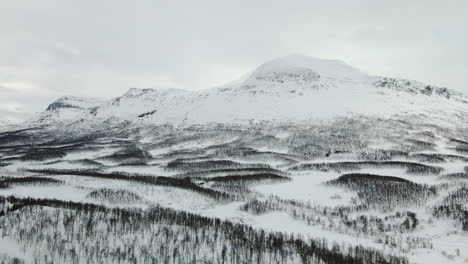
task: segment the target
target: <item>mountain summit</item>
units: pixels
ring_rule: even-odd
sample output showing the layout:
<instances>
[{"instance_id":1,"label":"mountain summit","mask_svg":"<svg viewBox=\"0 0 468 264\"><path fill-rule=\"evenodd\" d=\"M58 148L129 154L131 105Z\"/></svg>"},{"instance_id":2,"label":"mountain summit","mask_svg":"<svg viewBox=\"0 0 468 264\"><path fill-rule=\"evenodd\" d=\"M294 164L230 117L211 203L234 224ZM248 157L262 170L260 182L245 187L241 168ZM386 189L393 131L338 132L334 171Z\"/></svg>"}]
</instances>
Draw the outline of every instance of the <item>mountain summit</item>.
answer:
<instances>
[{"instance_id":1,"label":"mountain summit","mask_svg":"<svg viewBox=\"0 0 468 264\"><path fill-rule=\"evenodd\" d=\"M271 60L259 66L255 71L253 75L258 75L277 72L293 72L298 69L306 69L317 73L322 76L337 78L355 77L363 74L359 70L354 68L339 60L334 60L320 59L312 57L295 54Z\"/></svg>"},{"instance_id":2,"label":"mountain summit","mask_svg":"<svg viewBox=\"0 0 468 264\"><path fill-rule=\"evenodd\" d=\"M98 99L81 97L68 96L64 96L49 104L45 111L41 113L29 121L35 124L52 124L58 122L67 122L74 121L77 116L88 113L92 109L100 106L104 101Z\"/></svg>"}]
</instances>

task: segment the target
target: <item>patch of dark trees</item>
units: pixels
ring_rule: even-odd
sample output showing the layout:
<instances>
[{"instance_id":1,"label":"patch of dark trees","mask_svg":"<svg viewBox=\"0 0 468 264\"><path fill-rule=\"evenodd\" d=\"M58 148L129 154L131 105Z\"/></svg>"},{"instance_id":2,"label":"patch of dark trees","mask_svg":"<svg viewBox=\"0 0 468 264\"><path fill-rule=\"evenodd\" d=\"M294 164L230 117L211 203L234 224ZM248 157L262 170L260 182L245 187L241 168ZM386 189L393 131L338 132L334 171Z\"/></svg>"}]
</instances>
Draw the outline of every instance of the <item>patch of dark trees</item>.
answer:
<instances>
[{"instance_id":1,"label":"patch of dark trees","mask_svg":"<svg viewBox=\"0 0 468 264\"><path fill-rule=\"evenodd\" d=\"M240 209L247 212L257 215L261 215L273 211L286 211L290 210L296 211L300 211L300 209L304 209L313 213L314 214L333 217L337 216L339 217L343 217L352 213L369 210L365 205L341 206L337 206L333 207L327 206L314 205L297 200L289 199L283 199L276 196L271 196L266 199L259 200L255 198L248 201L242 205L241 205Z\"/></svg>"},{"instance_id":2,"label":"patch of dark trees","mask_svg":"<svg viewBox=\"0 0 468 264\"><path fill-rule=\"evenodd\" d=\"M27 139L29 138L25 135L14 133L5 133L1 135L0 136L0 141L1 149L10 148L11 148L12 144L18 141L22 141Z\"/></svg>"},{"instance_id":3,"label":"patch of dark trees","mask_svg":"<svg viewBox=\"0 0 468 264\"><path fill-rule=\"evenodd\" d=\"M20 157L10 158L10 160L20 160L27 161L31 160L40 161L51 159L63 158L68 152L76 151L85 146L84 143L75 143L77 144L65 145L46 145L42 144L34 145L23 145L14 147L10 149L7 153L21 155Z\"/></svg>"},{"instance_id":4,"label":"patch of dark trees","mask_svg":"<svg viewBox=\"0 0 468 264\"><path fill-rule=\"evenodd\" d=\"M267 232L246 225L156 206L146 210L138 209L108 208L98 205L45 199L19 198L11 197L0 197L0 204L10 204L25 207L17 213L19 218L9 211L6 215L2 212L3 216L0 220L10 233L10 236L23 246L40 247L35 248L51 258L56 255L63 262L73 263L82 257L91 262L148 263L196 263L201 262L225 264L232 263L289 263L368 264L372 263L407 264L406 258L383 254L383 252L361 246L348 246L335 243L330 247L325 239L316 239L304 240L301 236L289 235L279 232ZM115 238L123 242L124 248L114 244ZM58 208L51 211L42 209L44 207ZM48 239L52 234L56 239ZM39 263L44 260L36 259ZM50 223L44 226L44 222Z\"/></svg>"},{"instance_id":5,"label":"patch of dark trees","mask_svg":"<svg viewBox=\"0 0 468 264\"><path fill-rule=\"evenodd\" d=\"M463 204L449 203L451 204L440 205L434 206L432 210L432 214L434 217L441 218L450 218L458 221L461 223L463 232L464 231L468 231L468 211Z\"/></svg>"},{"instance_id":6,"label":"patch of dark trees","mask_svg":"<svg viewBox=\"0 0 468 264\"><path fill-rule=\"evenodd\" d=\"M144 184L162 186L166 186L190 190L210 197L219 200L230 200L234 199L230 194L225 193L202 187L194 183L188 178L182 179L160 176L152 176L119 172L117 173L104 173L94 170L85 170L81 169L75 170L47 169L39 169L35 170L26 170L30 172L51 175L64 175L83 176L107 179L122 180L136 182Z\"/></svg>"},{"instance_id":7,"label":"patch of dark trees","mask_svg":"<svg viewBox=\"0 0 468 264\"><path fill-rule=\"evenodd\" d=\"M345 174L334 180L329 181L325 183L327 185L343 187L357 192L359 198L364 204L373 208L377 208L385 210L391 210L397 206L424 205L428 198L433 197L437 194L437 189L433 186L414 183L410 181L396 177L367 174L353 173L351 174Z\"/></svg>"},{"instance_id":8,"label":"patch of dark trees","mask_svg":"<svg viewBox=\"0 0 468 264\"><path fill-rule=\"evenodd\" d=\"M339 172L344 171L346 171L359 170L363 168L361 162L355 161L357 162L338 162L316 163L306 163L293 166L288 169L294 171L314 170L326 172L330 171L330 170Z\"/></svg>"},{"instance_id":9,"label":"patch of dark trees","mask_svg":"<svg viewBox=\"0 0 468 264\"><path fill-rule=\"evenodd\" d=\"M401 183L412 183L411 181L397 177L391 176L385 176L370 174L353 173L351 174L345 174L334 180L329 181L328 184L335 185L351 185L357 183L365 182L366 183L376 183L383 182L394 183L392 182Z\"/></svg>"},{"instance_id":10,"label":"patch of dark trees","mask_svg":"<svg viewBox=\"0 0 468 264\"><path fill-rule=\"evenodd\" d=\"M0 149L8 148L11 146L19 144L19 142L22 142L29 141L30 137L28 133L30 131L34 130L34 128L30 128L26 129L12 130L10 131L0 132Z\"/></svg>"},{"instance_id":11,"label":"patch of dark trees","mask_svg":"<svg viewBox=\"0 0 468 264\"><path fill-rule=\"evenodd\" d=\"M180 159L176 159L168 163L166 167L172 170L179 170L194 171L205 170L203 171L210 170L233 169L254 168L269 168L269 166L265 164L244 164L236 162L229 160L209 160L189 162Z\"/></svg>"},{"instance_id":12,"label":"patch of dark trees","mask_svg":"<svg viewBox=\"0 0 468 264\"><path fill-rule=\"evenodd\" d=\"M243 176L262 173L277 174L283 176L287 174L280 170L271 168L249 167L245 168L237 169L238 168L228 169L218 169L208 170L194 171L190 171L180 174L175 175L174 177L181 178L189 177L192 178L200 178L213 177L222 176L239 175Z\"/></svg>"},{"instance_id":13,"label":"patch of dark trees","mask_svg":"<svg viewBox=\"0 0 468 264\"><path fill-rule=\"evenodd\" d=\"M156 158L161 159L187 159L187 157L200 158L210 158L210 156L202 156L206 154L206 152L202 149L184 149L180 150L174 150L167 153L160 154L156 156Z\"/></svg>"},{"instance_id":14,"label":"patch of dark trees","mask_svg":"<svg viewBox=\"0 0 468 264\"><path fill-rule=\"evenodd\" d=\"M149 116L154 114L158 111L157 110L153 110L153 111L143 113L139 115L138 114L138 118L141 118Z\"/></svg>"},{"instance_id":15,"label":"patch of dark trees","mask_svg":"<svg viewBox=\"0 0 468 264\"><path fill-rule=\"evenodd\" d=\"M331 170L336 172L358 170L366 168L375 168L379 169L390 168L405 168L407 173L416 174L438 174L443 171L442 167L427 165L419 163L412 162L398 161L347 161L345 162L339 162L317 163L307 163L293 166L288 169L295 171L310 170L315 170L322 171L326 172Z\"/></svg>"},{"instance_id":16,"label":"patch of dark trees","mask_svg":"<svg viewBox=\"0 0 468 264\"><path fill-rule=\"evenodd\" d=\"M468 152L468 147L466 146L458 146L454 148L450 148L453 150L454 150L459 153L463 154L467 154Z\"/></svg>"},{"instance_id":17,"label":"patch of dark trees","mask_svg":"<svg viewBox=\"0 0 468 264\"><path fill-rule=\"evenodd\" d=\"M435 139L436 137L433 132L429 131L420 131L418 132L417 132L414 134L415 136L424 137Z\"/></svg>"},{"instance_id":18,"label":"patch of dark trees","mask_svg":"<svg viewBox=\"0 0 468 264\"><path fill-rule=\"evenodd\" d=\"M427 154L425 155L430 155L437 158L442 158L446 160L455 161L461 161L468 162L468 157L459 155L447 154L442 154L435 153L431 154Z\"/></svg>"},{"instance_id":19,"label":"patch of dark trees","mask_svg":"<svg viewBox=\"0 0 468 264\"><path fill-rule=\"evenodd\" d=\"M207 150L211 150L213 154L214 155L220 157L246 157L257 154L259 151L255 149L248 147L241 146L221 145L215 145L204 148Z\"/></svg>"},{"instance_id":20,"label":"patch of dark trees","mask_svg":"<svg viewBox=\"0 0 468 264\"><path fill-rule=\"evenodd\" d=\"M63 182L62 181L50 178L43 177L39 177L29 176L27 177L14 177L0 178L0 189L9 188L11 184L12 185L15 184L22 185L26 185L47 184L60 184Z\"/></svg>"},{"instance_id":21,"label":"patch of dark trees","mask_svg":"<svg viewBox=\"0 0 468 264\"><path fill-rule=\"evenodd\" d=\"M452 192L445 197L444 198L441 203L433 207L432 212L433 216L440 218L450 218L455 220L461 223L463 231L468 231L468 210L467 206L468 202L468 187L464 186Z\"/></svg>"},{"instance_id":22,"label":"patch of dark trees","mask_svg":"<svg viewBox=\"0 0 468 264\"><path fill-rule=\"evenodd\" d=\"M257 195L251 188L250 184L256 182L242 181L211 181L210 184L210 188L219 191L228 193L240 201L245 201L251 199ZM202 181L198 184L202 185L206 183L205 181ZM262 183L267 183L269 182L264 180ZM275 182L274 180L270 182Z\"/></svg>"},{"instance_id":23,"label":"patch of dark trees","mask_svg":"<svg viewBox=\"0 0 468 264\"><path fill-rule=\"evenodd\" d=\"M387 238L384 242L381 236L389 232L396 232L404 233L414 231L419 223L415 213L410 211L404 211L402 212L398 211L395 213L390 215L382 216L367 215L367 214L350 217L349 215L345 215L340 218L346 229L354 231L353 235L362 235L378 237L377 242L389 245L393 248L398 247L397 241Z\"/></svg>"},{"instance_id":24,"label":"patch of dark trees","mask_svg":"<svg viewBox=\"0 0 468 264\"><path fill-rule=\"evenodd\" d=\"M99 201L101 201L113 203L134 203L141 202L142 198L137 194L131 191L123 189L100 188L100 189L95 190L90 192L86 197L89 198Z\"/></svg>"},{"instance_id":25,"label":"patch of dark trees","mask_svg":"<svg viewBox=\"0 0 468 264\"><path fill-rule=\"evenodd\" d=\"M368 131L366 125L360 122L352 121L343 119L335 122L337 123L324 125L300 131L295 131L296 133L288 139L290 147L290 152L304 157L311 158L324 157L328 155L351 152L356 149L364 149L367 143L363 141L361 136L364 131Z\"/></svg>"},{"instance_id":26,"label":"patch of dark trees","mask_svg":"<svg viewBox=\"0 0 468 264\"><path fill-rule=\"evenodd\" d=\"M111 160L123 162L127 161L128 162L142 162L144 163L147 159L151 158L151 155L146 151L139 149L141 148L135 147L127 147L114 153L113 154L101 157L100 159Z\"/></svg>"},{"instance_id":27,"label":"patch of dark trees","mask_svg":"<svg viewBox=\"0 0 468 264\"><path fill-rule=\"evenodd\" d=\"M62 149L58 148L42 148L38 149L32 149L27 152L27 153L20 157L20 160L27 161L32 160L37 161L41 161L49 159L63 158L66 154L66 153L67 152Z\"/></svg>"},{"instance_id":28,"label":"patch of dark trees","mask_svg":"<svg viewBox=\"0 0 468 264\"><path fill-rule=\"evenodd\" d=\"M68 153L100 149L104 147L108 147L117 146L126 148L122 152L128 152L128 156L134 155L139 158L141 154L136 151L137 147L132 142L124 140L110 140L106 142L93 141L100 137L91 134L72 138L44 140L46 141L41 143L33 142L25 142L19 145L6 145L0 146L0 150L4 151L5 154L12 155L18 155L18 157L8 158L2 160L20 160L27 161L32 160L43 161L49 159L56 159L63 158ZM27 140L35 139L38 135L34 136L30 135ZM125 153L116 153L120 155Z\"/></svg>"},{"instance_id":29,"label":"patch of dark trees","mask_svg":"<svg viewBox=\"0 0 468 264\"><path fill-rule=\"evenodd\" d=\"M416 153L409 155L408 158L415 159L419 161L420 162L439 163L445 163L446 161L444 157L446 155L427 153Z\"/></svg>"},{"instance_id":30,"label":"patch of dark trees","mask_svg":"<svg viewBox=\"0 0 468 264\"><path fill-rule=\"evenodd\" d=\"M450 142L460 145L458 146L462 146L468 148L468 142L463 140L452 138L451 138L449 142Z\"/></svg>"},{"instance_id":31,"label":"patch of dark trees","mask_svg":"<svg viewBox=\"0 0 468 264\"><path fill-rule=\"evenodd\" d=\"M237 175L221 176L208 178L209 181L228 182L234 182L238 181L245 182L255 182L267 180L276 181L287 181L291 178L272 173L257 173L259 174L243 175Z\"/></svg>"},{"instance_id":32,"label":"patch of dark trees","mask_svg":"<svg viewBox=\"0 0 468 264\"><path fill-rule=\"evenodd\" d=\"M397 230L402 233L414 231L419 223L415 213L410 211L404 212L396 212L395 214L382 217L373 216L365 215L360 215L352 219L351 217L345 216L342 221L349 228L356 231L360 234L366 234L364 235L375 234L380 234Z\"/></svg>"},{"instance_id":33,"label":"patch of dark trees","mask_svg":"<svg viewBox=\"0 0 468 264\"><path fill-rule=\"evenodd\" d=\"M280 153L268 151L264 151L260 152L260 151L256 153L248 156L247 158L266 162L271 161L280 161L286 164L293 164L298 163L299 160L305 160L306 158L302 156L298 155Z\"/></svg>"},{"instance_id":34,"label":"patch of dark trees","mask_svg":"<svg viewBox=\"0 0 468 264\"><path fill-rule=\"evenodd\" d=\"M70 161L71 163L83 165L90 166L95 166L99 167L104 165L103 164L99 162L89 159L78 159L80 160L76 160Z\"/></svg>"},{"instance_id":35,"label":"patch of dark trees","mask_svg":"<svg viewBox=\"0 0 468 264\"><path fill-rule=\"evenodd\" d=\"M174 146L192 142L199 142L199 141L215 137L220 134L213 131L210 133L201 129L199 130L195 129L192 131L187 131L185 129L174 131L174 128L167 131L163 131L166 129L163 129L161 134L159 134L157 138L155 138L154 142L147 144L148 149L169 148ZM193 150L195 149L178 149L173 151L174 154L180 151ZM158 133L162 129L158 127Z\"/></svg>"},{"instance_id":36,"label":"patch of dark trees","mask_svg":"<svg viewBox=\"0 0 468 264\"><path fill-rule=\"evenodd\" d=\"M405 143L406 142L410 143L414 147L419 150L433 150L436 146L436 144L429 142L424 141L415 139L405 139Z\"/></svg>"},{"instance_id":37,"label":"patch of dark trees","mask_svg":"<svg viewBox=\"0 0 468 264\"><path fill-rule=\"evenodd\" d=\"M304 156L297 154L289 154L281 153L270 151L260 151L256 149L248 147L242 146L222 146L219 145L215 146L210 146L204 149L214 157L223 158L234 158L232 157L246 158L254 160L262 160L266 161L271 160L281 160L285 162L295 163L299 160L304 160L305 158Z\"/></svg>"},{"instance_id":38,"label":"patch of dark trees","mask_svg":"<svg viewBox=\"0 0 468 264\"><path fill-rule=\"evenodd\" d=\"M468 173L464 172L459 172L461 173L453 173L445 174L439 177L441 179L448 179L452 180L461 179L468 179Z\"/></svg>"},{"instance_id":39,"label":"patch of dark trees","mask_svg":"<svg viewBox=\"0 0 468 264\"><path fill-rule=\"evenodd\" d=\"M379 160L381 161L386 160L390 160L394 158L404 158L408 156L408 152L400 150L395 150L389 149L391 150L383 149L377 149L375 150L370 150L362 151L358 153L358 158L361 160Z\"/></svg>"},{"instance_id":40,"label":"patch of dark trees","mask_svg":"<svg viewBox=\"0 0 468 264\"><path fill-rule=\"evenodd\" d=\"M286 212L294 219L302 222L310 226L321 226L326 229L354 236L359 236L364 235L378 238L380 242L397 249L399 241L392 237L387 237L387 232L411 232L416 228L419 222L415 213L408 211L398 211L385 216L380 215L370 215L366 213L369 209L369 206L362 204L358 205L336 206L335 207L314 205L294 200L286 200L274 196L264 200L252 199L240 206L241 210L257 215L260 215L274 211Z\"/></svg>"}]
</instances>

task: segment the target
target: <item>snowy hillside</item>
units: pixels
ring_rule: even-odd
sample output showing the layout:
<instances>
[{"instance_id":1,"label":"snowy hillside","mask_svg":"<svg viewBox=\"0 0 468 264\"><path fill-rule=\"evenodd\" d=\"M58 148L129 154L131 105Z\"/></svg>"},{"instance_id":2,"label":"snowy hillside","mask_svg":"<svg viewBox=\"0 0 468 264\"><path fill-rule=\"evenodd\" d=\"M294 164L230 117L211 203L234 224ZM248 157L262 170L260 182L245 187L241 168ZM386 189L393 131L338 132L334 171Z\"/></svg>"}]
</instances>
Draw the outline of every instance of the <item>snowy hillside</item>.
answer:
<instances>
[{"instance_id":1,"label":"snowy hillside","mask_svg":"<svg viewBox=\"0 0 468 264\"><path fill-rule=\"evenodd\" d=\"M293 121L325 119L352 114L357 115L369 115L377 117L389 117L395 115L428 115L445 120L449 117L463 117L468 111L468 100L461 94L446 88L437 87L410 80L373 76L368 75L340 61L318 59L297 55L291 55L262 64L245 79L222 87L198 91L191 91L172 89L155 90L151 89L131 89L125 94L106 103L91 112L87 111L79 119L101 121L113 118L139 123L159 124L168 123L176 125L215 123L245 123L251 121Z\"/></svg>"}]
</instances>

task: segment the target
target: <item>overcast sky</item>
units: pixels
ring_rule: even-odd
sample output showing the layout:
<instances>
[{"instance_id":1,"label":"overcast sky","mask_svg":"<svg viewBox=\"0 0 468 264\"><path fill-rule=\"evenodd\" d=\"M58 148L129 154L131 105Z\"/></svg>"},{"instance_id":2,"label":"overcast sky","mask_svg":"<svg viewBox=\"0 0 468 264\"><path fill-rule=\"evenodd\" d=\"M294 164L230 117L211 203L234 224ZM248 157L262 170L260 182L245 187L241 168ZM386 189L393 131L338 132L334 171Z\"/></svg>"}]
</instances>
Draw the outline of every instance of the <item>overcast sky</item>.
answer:
<instances>
[{"instance_id":1,"label":"overcast sky","mask_svg":"<svg viewBox=\"0 0 468 264\"><path fill-rule=\"evenodd\" d=\"M265 61L293 53L298 53L315 57L342 60L367 73L413 79L458 90L468 94L468 1L399 0L288 1L261 0L240 1L214 0L171 1L67 0L0 0L0 117L4 119L18 119L27 117L30 113L41 111L52 101L63 95L95 97L106 99L121 95L130 87L172 87L186 89L199 89L212 87L237 78Z\"/></svg>"}]
</instances>

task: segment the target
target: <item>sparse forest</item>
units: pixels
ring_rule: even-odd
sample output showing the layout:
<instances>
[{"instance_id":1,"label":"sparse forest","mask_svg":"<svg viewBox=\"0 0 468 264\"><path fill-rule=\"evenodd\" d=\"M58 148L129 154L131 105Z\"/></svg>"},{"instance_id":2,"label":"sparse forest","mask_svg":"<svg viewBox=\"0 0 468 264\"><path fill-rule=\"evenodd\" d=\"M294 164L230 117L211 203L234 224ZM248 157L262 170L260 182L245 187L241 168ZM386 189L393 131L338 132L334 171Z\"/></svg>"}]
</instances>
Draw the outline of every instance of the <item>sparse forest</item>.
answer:
<instances>
[{"instance_id":1,"label":"sparse forest","mask_svg":"<svg viewBox=\"0 0 468 264\"><path fill-rule=\"evenodd\" d=\"M0 252L0 263L275 263L345 263L354 264L389 263L400 264L413 263L416 255L422 252L437 254L448 260L468 259L463 247L468 228L467 154L460 150L468 145L464 132L398 120L356 119L344 118L329 123L302 125L290 124L216 125L179 128L168 126L136 128L127 124L111 125L73 135L64 132L39 129L0 132L0 250L3 242L15 248L21 256ZM451 251L441 246L439 240L457 238L460 242ZM438 231L437 226L448 226Z\"/></svg>"}]
</instances>

